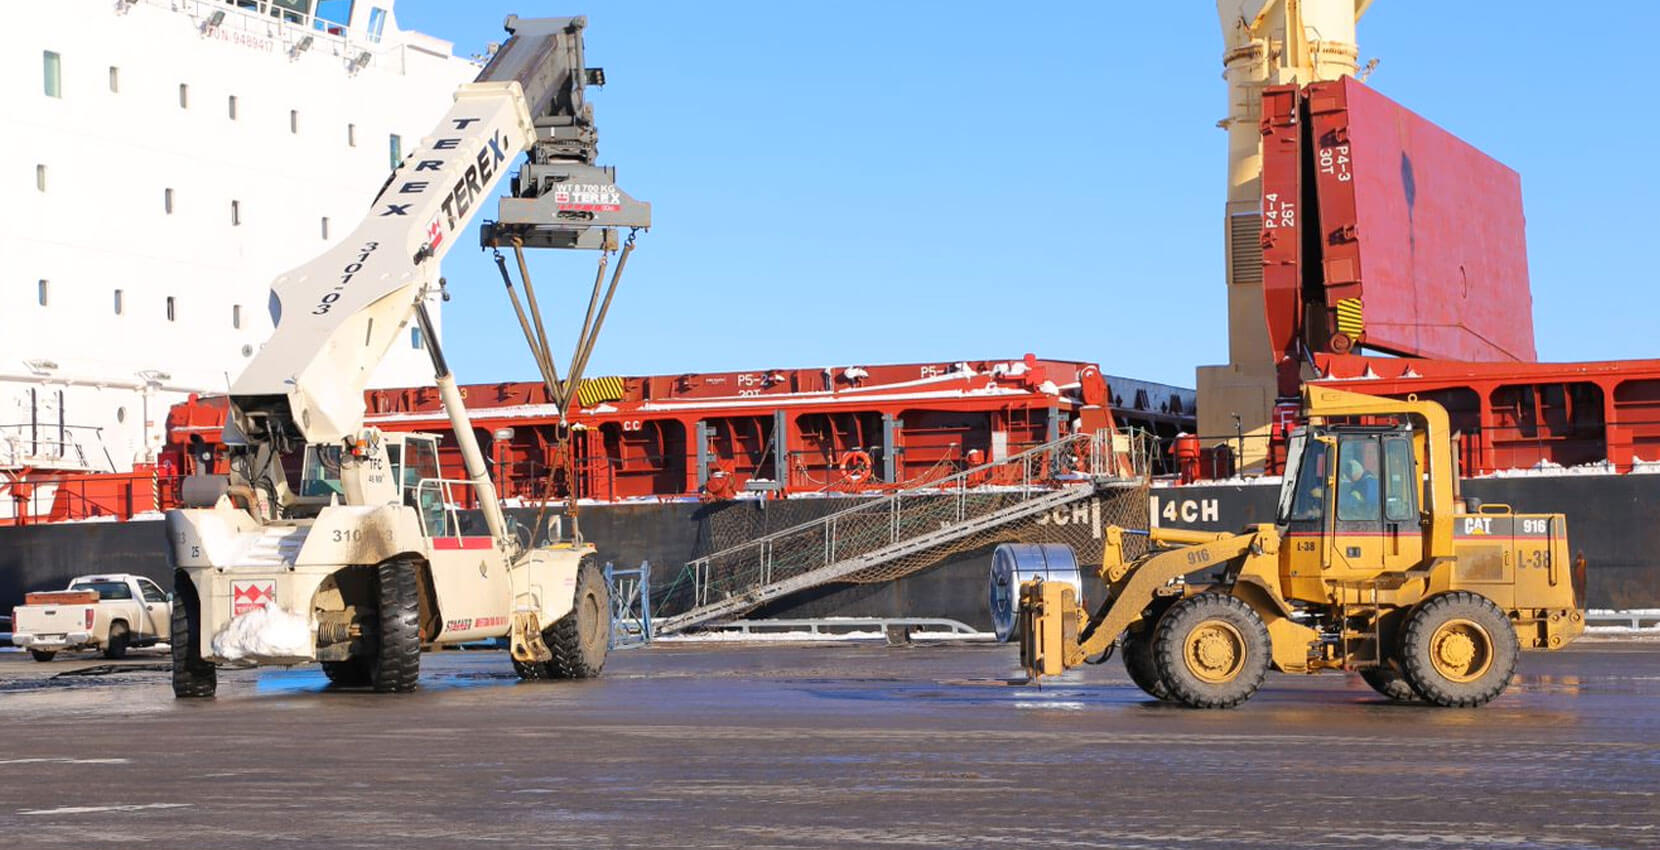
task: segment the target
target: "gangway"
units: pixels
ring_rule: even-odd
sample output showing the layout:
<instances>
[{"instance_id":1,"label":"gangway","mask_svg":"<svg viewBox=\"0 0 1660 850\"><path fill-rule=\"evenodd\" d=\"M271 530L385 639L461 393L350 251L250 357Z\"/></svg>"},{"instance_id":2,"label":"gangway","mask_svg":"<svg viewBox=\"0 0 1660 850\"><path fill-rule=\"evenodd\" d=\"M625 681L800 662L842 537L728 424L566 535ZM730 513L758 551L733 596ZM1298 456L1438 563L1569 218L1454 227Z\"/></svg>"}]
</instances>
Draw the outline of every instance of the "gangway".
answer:
<instances>
[{"instance_id":1,"label":"gangway","mask_svg":"<svg viewBox=\"0 0 1660 850\"><path fill-rule=\"evenodd\" d=\"M1111 491L1142 487L1149 459L1144 443L1104 429L1096 433L1071 435L915 488L897 491L802 524L757 538L689 562L684 570L692 585L692 607L654 623L654 634L667 635L722 618L735 617L773 599L831 582L893 569L893 578L921 567L903 563L994 529Z\"/></svg>"}]
</instances>

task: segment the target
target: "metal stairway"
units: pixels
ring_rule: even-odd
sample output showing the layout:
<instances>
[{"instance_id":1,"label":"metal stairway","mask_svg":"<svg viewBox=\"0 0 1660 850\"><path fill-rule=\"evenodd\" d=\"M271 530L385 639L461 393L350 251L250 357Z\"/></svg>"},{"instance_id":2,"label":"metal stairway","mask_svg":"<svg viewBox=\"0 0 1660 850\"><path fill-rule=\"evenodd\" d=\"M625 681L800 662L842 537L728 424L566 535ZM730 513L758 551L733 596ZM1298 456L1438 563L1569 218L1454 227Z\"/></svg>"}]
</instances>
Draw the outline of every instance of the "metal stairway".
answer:
<instances>
[{"instance_id":1,"label":"metal stairway","mask_svg":"<svg viewBox=\"0 0 1660 850\"><path fill-rule=\"evenodd\" d=\"M932 482L924 487L895 492L854 507L720 551L686 564L694 585L692 608L656 622L654 632L668 635L719 618L735 616L775 598L854 575L1045 511L1093 497L1100 491L1137 483L1143 465L1124 439L1105 431L1092 435L1074 435ZM737 579L717 588L716 571ZM1051 473L1059 466L1083 470L1056 476Z\"/></svg>"}]
</instances>

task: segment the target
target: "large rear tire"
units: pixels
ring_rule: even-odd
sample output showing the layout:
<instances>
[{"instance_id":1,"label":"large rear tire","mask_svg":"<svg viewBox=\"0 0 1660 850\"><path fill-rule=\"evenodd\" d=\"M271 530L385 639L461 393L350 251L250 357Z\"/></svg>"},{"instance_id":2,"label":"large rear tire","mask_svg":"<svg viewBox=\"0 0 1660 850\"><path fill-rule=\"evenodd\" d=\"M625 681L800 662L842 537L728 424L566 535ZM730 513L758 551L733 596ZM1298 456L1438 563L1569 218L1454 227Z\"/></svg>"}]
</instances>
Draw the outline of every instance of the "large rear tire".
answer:
<instances>
[{"instance_id":1,"label":"large rear tire","mask_svg":"<svg viewBox=\"0 0 1660 850\"><path fill-rule=\"evenodd\" d=\"M1154 655L1154 636L1158 623L1171 606L1171 599L1154 603L1139 628L1125 631L1121 644L1126 671L1134 683L1148 695L1167 702L1171 699L1170 692L1159 671Z\"/></svg>"},{"instance_id":2,"label":"large rear tire","mask_svg":"<svg viewBox=\"0 0 1660 850\"><path fill-rule=\"evenodd\" d=\"M124 621L116 621L111 623L103 654L106 659L117 660L125 657L130 643L130 635L127 625Z\"/></svg>"},{"instance_id":3,"label":"large rear tire","mask_svg":"<svg viewBox=\"0 0 1660 850\"><path fill-rule=\"evenodd\" d=\"M56 651L36 650L32 649L29 651L32 658L37 662L44 663L52 661L56 655Z\"/></svg>"},{"instance_id":4,"label":"large rear tire","mask_svg":"<svg viewBox=\"0 0 1660 850\"><path fill-rule=\"evenodd\" d=\"M371 681L368 666L362 658L351 658L344 661L321 661L321 668L331 684L338 687L361 687L369 685Z\"/></svg>"},{"instance_id":5,"label":"large rear tire","mask_svg":"<svg viewBox=\"0 0 1660 850\"><path fill-rule=\"evenodd\" d=\"M404 559L393 559L376 567L379 631L367 663L368 682L377 693L412 693L418 686L421 647L419 629L419 588L414 564Z\"/></svg>"},{"instance_id":6,"label":"large rear tire","mask_svg":"<svg viewBox=\"0 0 1660 850\"><path fill-rule=\"evenodd\" d=\"M172 604L169 641L171 646L172 686L176 698L212 698L216 691L216 669L213 664L202 659L200 652L201 617L198 599L193 585L181 575L175 579L175 597Z\"/></svg>"},{"instance_id":7,"label":"large rear tire","mask_svg":"<svg viewBox=\"0 0 1660 850\"><path fill-rule=\"evenodd\" d=\"M593 678L601 674L609 648L611 617L609 591L602 572L590 559L584 559L579 567L573 609L544 632L544 639L552 652L551 671L558 678Z\"/></svg>"},{"instance_id":8,"label":"large rear tire","mask_svg":"<svg viewBox=\"0 0 1660 850\"><path fill-rule=\"evenodd\" d=\"M1224 593L1207 592L1177 602L1161 620L1154 632L1154 654L1159 674L1175 700L1194 708L1231 708L1247 700L1258 690L1270 665L1270 637L1260 617L1246 602Z\"/></svg>"},{"instance_id":9,"label":"large rear tire","mask_svg":"<svg viewBox=\"0 0 1660 850\"><path fill-rule=\"evenodd\" d=\"M1401 663L1412 688L1428 703L1445 707L1476 707L1491 701L1508 686L1516 665L1520 649L1514 628L1501 610L1487 597L1466 590L1439 594L1419 604L1408 617L1401 641Z\"/></svg>"},{"instance_id":10,"label":"large rear tire","mask_svg":"<svg viewBox=\"0 0 1660 850\"><path fill-rule=\"evenodd\" d=\"M1365 683L1378 693L1394 701L1401 702L1415 701L1418 697L1411 685L1402 674L1389 667L1376 667L1359 670L1359 674Z\"/></svg>"}]
</instances>

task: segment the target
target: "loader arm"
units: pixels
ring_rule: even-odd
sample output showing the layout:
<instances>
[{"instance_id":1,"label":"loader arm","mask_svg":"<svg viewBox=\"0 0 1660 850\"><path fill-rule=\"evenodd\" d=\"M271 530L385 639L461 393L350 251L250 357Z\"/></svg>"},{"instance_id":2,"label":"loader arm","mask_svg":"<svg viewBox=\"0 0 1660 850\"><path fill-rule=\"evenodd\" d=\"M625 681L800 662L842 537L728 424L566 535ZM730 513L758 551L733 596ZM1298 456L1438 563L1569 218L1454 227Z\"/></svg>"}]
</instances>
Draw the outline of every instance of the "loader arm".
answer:
<instances>
[{"instance_id":1,"label":"loader arm","mask_svg":"<svg viewBox=\"0 0 1660 850\"><path fill-rule=\"evenodd\" d=\"M1023 664L1033 677L1058 674L1083 662L1085 658L1105 652L1125 629L1139 618L1154 598L1155 592L1173 579L1222 565L1250 552L1258 539L1257 531L1232 534L1208 534L1206 540L1149 554L1102 576L1109 581L1105 602L1083 628L1074 630L1064 620L1081 615L1070 586L1033 581L1022 588L1022 612L1032 614L1021 633Z\"/></svg>"}]
</instances>

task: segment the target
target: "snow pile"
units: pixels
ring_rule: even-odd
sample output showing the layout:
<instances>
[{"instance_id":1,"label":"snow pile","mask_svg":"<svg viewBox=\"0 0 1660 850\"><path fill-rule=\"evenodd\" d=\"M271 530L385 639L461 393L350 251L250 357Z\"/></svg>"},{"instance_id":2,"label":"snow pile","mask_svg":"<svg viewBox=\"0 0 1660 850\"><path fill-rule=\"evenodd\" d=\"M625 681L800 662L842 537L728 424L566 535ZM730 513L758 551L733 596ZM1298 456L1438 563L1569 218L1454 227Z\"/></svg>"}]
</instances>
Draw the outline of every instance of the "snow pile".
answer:
<instances>
[{"instance_id":1,"label":"snow pile","mask_svg":"<svg viewBox=\"0 0 1660 850\"><path fill-rule=\"evenodd\" d=\"M1641 458L1634 455L1631 471L1632 474L1660 474L1660 460L1652 461L1646 461Z\"/></svg>"},{"instance_id":2,"label":"snow pile","mask_svg":"<svg viewBox=\"0 0 1660 850\"><path fill-rule=\"evenodd\" d=\"M1587 622L1585 632L1587 636L1610 637L1626 636L1649 637L1660 637L1660 609L1627 609L1621 610L1599 609L1587 609L1585 613Z\"/></svg>"},{"instance_id":3,"label":"snow pile","mask_svg":"<svg viewBox=\"0 0 1660 850\"><path fill-rule=\"evenodd\" d=\"M1060 395L1060 390L1054 382L1046 380L1039 387L1039 392L1050 395Z\"/></svg>"},{"instance_id":4,"label":"snow pile","mask_svg":"<svg viewBox=\"0 0 1660 850\"><path fill-rule=\"evenodd\" d=\"M1610 461L1605 460L1568 467L1546 459L1542 459L1531 467L1499 470L1480 477L1489 478L1548 477L1579 475L1614 475L1617 471Z\"/></svg>"},{"instance_id":5,"label":"snow pile","mask_svg":"<svg viewBox=\"0 0 1660 850\"><path fill-rule=\"evenodd\" d=\"M848 367L844 370L843 375L850 383L864 378L869 378L869 372L862 368L854 366Z\"/></svg>"},{"instance_id":6,"label":"snow pile","mask_svg":"<svg viewBox=\"0 0 1660 850\"><path fill-rule=\"evenodd\" d=\"M263 606L246 612L234 618L214 636L211 645L214 654L227 660L234 661L250 658L309 658L312 653L312 627L308 618L288 611L270 602Z\"/></svg>"}]
</instances>

